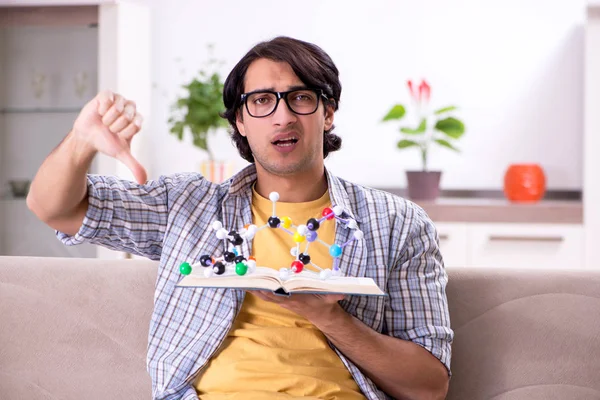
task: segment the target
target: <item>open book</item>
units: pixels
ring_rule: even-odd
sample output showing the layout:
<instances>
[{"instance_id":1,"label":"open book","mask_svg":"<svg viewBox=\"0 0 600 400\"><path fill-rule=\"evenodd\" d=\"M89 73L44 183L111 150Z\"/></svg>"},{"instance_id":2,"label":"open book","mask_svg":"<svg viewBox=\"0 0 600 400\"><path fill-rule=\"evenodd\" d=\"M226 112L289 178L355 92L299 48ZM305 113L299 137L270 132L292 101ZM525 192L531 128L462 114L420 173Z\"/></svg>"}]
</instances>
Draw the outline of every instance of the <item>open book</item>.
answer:
<instances>
[{"instance_id":1,"label":"open book","mask_svg":"<svg viewBox=\"0 0 600 400\"><path fill-rule=\"evenodd\" d=\"M248 275L240 276L233 273L212 276L207 278L202 273L193 272L182 279L177 286L184 287L229 288L252 290L270 290L276 294L287 295L294 293L344 294L384 296L386 295L375 283L371 278L345 277L338 277L334 276L324 280L314 277L303 275L292 275L284 280L280 278L279 271L264 267L256 267L255 271Z\"/></svg>"}]
</instances>

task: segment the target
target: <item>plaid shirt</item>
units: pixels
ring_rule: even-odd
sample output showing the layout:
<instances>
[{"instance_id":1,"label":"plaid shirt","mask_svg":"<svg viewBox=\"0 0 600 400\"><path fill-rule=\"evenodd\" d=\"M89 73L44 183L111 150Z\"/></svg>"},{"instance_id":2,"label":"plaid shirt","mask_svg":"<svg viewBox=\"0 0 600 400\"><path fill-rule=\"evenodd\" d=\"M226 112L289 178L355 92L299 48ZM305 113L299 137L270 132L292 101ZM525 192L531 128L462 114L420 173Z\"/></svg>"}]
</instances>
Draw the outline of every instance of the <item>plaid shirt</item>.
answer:
<instances>
[{"instance_id":1,"label":"plaid shirt","mask_svg":"<svg viewBox=\"0 0 600 400\"><path fill-rule=\"evenodd\" d=\"M142 185L112 177L88 175L89 210L78 233L72 236L57 231L57 236L66 246L87 242L160 261L155 294L155 305L149 331L147 366L152 379L154 399L198 399L193 383L198 373L219 347L228 333L244 299L244 290L175 288L180 278L179 266L183 261L194 262L204 254L221 255L224 250L223 242L217 239L211 224L218 219L227 229L239 229L252 222L251 208L252 184L256 179L255 166L250 165L224 184L215 184L194 173L185 173L166 176ZM450 370L451 348L454 333L451 329L445 290L447 278L439 248L435 227L423 210L413 203L385 192L356 185L334 176L326 171L332 205L341 205L347 216L355 220L365 236L344 248L339 264L344 276L371 277L388 295L384 297L364 296L350 296L340 303L345 310L378 332L414 342L428 350ZM389 399L387 395L381 390L336 348L332 346L368 399ZM335 243L347 243L353 231L338 224L335 235ZM251 242L242 244L243 255L251 255Z\"/></svg>"}]
</instances>

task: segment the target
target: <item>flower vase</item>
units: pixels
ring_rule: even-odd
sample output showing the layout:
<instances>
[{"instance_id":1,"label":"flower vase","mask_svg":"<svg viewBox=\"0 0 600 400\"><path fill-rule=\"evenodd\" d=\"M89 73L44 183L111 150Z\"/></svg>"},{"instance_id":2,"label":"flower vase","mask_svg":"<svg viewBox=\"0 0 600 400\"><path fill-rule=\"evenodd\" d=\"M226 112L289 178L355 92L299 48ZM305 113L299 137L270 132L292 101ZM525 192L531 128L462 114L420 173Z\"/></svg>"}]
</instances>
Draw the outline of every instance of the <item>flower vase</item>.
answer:
<instances>
[{"instance_id":1,"label":"flower vase","mask_svg":"<svg viewBox=\"0 0 600 400\"><path fill-rule=\"evenodd\" d=\"M419 200L430 201L435 200L439 197L440 191L440 187L441 171L406 171L406 175L408 184L408 198L411 200Z\"/></svg>"},{"instance_id":2,"label":"flower vase","mask_svg":"<svg viewBox=\"0 0 600 400\"><path fill-rule=\"evenodd\" d=\"M546 189L546 179L545 174L541 166L536 164L514 164L509 166L505 173L504 180L504 191L506 198L512 202L519 203L534 203L539 201L544 197Z\"/></svg>"},{"instance_id":3,"label":"flower vase","mask_svg":"<svg viewBox=\"0 0 600 400\"><path fill-rule=\"evenodd\" d=\"M233 175L233 163L225 161L213 160L209 160L207 161L203 161L200 166L200 171L203 176L210 181L214 183L222 183L228 179Z\"/></svg>"}]
</instances>

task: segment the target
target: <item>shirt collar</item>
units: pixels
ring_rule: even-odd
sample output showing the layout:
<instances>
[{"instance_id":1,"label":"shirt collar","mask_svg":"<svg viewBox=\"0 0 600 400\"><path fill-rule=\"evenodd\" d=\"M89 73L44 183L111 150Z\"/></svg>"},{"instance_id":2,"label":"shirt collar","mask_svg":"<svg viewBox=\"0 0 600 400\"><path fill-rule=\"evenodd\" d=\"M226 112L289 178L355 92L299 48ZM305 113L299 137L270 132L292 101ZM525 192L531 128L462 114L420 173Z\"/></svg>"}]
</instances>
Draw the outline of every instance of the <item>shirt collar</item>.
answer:
<instances>
[{"instance_id":1,"label":"shirt collar","mask_svg":"<svg viewBox=\"0 0 600 400\"><path fill-rule=\"evenodd\" d=\"M244 168L232 177L228 182L230 186L228 192L230 196L244 195L248 195L249 191L251 194L251 189L252 185L256 180L257 176L255 164L251 162L251 164Z\"/></svg>"},{"instance_id":2,"label":"shirt collar","mask_svg":"<svg viewBox=\"0 0 600 400\"><path fill-rule=\"evenodd\" d=\"M338 205L343 207L344 212L341 217L345 217L347 216L359 223L360 221L356 217L355 213L353 209L353 204L350 200L349 195L342 180L334 175L329 169L325 168L332 205Z\"/></svg>"}]
</instances>

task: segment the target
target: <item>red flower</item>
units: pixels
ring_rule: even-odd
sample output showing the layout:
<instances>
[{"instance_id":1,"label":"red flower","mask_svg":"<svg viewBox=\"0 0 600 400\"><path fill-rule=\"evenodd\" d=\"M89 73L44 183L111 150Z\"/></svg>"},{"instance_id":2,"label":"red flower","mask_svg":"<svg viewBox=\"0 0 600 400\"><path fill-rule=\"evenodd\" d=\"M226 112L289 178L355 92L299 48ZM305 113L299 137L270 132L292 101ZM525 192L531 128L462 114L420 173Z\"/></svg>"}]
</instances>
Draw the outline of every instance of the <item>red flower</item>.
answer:
<instances>
[{"instance_id":1,"label":"red flower","mask_svg":"<svg viewBox=\"0 0 600 400\"><path fill-rule=\"evenodd\" d=\"M431 89L428 83L424 80L422 80L420 85L419 88L419 98L420 100L424 100L425 102L429 102Z\"/></svg>"},{"instance_id":2,"label":"red flower","mask_svg":"<svg viewBox=\"0 0 600 400\"><path fill-rule=\"evenodd\" d=\"M407 83L409 90L411 96L414 101L418 103L425 102L429 102L431 89L429 85L425 80L421 80L421 81L416 91L412 81L413 80L408 80Z\"/></svg>"},{"instance_id":3,"label":"red flower","mask_svg":"<svg viewBox=\"0 0 600 400\"><path fill-rule=\"evenodd\" d=\"M414 90L412 81L410 80L408 80L407 83L411 97L416 101L418 101L418 99Z\"/></svg>"}]
</instances>

